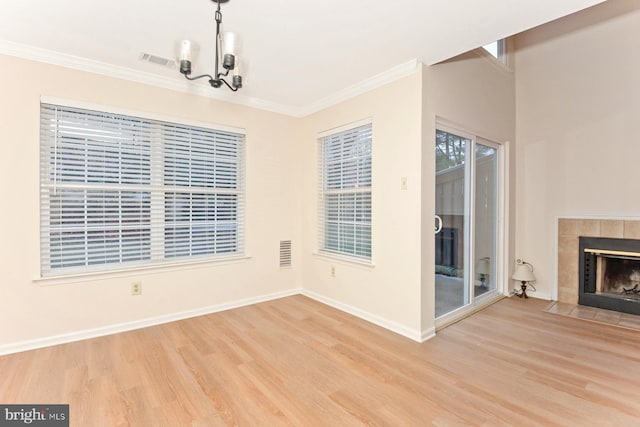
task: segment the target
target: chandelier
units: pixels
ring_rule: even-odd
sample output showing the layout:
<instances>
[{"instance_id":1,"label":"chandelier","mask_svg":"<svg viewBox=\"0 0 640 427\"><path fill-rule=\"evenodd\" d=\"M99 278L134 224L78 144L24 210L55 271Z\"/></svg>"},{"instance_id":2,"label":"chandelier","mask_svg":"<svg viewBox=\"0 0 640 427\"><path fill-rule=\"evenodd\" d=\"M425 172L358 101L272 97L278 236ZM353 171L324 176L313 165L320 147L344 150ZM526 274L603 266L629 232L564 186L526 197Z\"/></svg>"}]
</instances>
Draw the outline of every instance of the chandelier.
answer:
<instances>
[{"instance_id":1,"label":"chandelier","mask_svg":"<svg viewBox=\"0 0 640 427\"><path fill-rule=\"evenodd\" d=\"M236 54L236 37L234 33L227 32L223 34L221 32L222 16L220 8L221 3L225 3L230 0L211 0L218 5L215 13L216 29L215 54L215 64L214 75L205 74L194 77L190 77L191 71L192 42L188 40L181 41L180 60L180 72L189 80L195 80L206 77L212 87L219 88L224 84L231 90L235 92L242 87L242 77L239 71L239 61ZM224 79L231 73L231 84ZM220 63L224 71L219 71Z\"/></svg>"}]
</instances>

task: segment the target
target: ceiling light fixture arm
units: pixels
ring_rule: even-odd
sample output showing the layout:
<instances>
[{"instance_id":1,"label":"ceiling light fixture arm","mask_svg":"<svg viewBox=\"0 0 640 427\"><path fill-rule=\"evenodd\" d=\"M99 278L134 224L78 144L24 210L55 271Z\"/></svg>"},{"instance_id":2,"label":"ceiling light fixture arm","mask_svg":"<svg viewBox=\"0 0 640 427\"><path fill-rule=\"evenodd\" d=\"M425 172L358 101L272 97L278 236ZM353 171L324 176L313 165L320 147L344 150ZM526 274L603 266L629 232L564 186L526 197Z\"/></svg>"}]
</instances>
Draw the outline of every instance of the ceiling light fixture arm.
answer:
<instances>
[{"instance_id":1,"label":"ceiling light fixture arm","mask_svg":"<svg viewBox=\"0 0 640 427\"><path fill-rule=\"evenodd\" d=\"M191 80L191 81L196 80L207 77L210 80L214 80L214 79L211 75L207 74L200 75L195 77L191 77L187 74L183 73L184 74L186 79Z\"/></svg>"}]
</instances>

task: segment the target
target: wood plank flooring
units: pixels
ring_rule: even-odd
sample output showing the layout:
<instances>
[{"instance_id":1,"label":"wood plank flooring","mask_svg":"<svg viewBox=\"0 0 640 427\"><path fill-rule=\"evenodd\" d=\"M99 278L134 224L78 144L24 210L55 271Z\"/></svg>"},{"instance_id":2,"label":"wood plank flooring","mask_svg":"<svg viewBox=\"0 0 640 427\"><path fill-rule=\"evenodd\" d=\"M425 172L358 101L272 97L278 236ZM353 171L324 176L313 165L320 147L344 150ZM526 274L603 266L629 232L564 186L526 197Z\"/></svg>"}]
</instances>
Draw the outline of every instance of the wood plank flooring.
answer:
<instances>
[{"instance_id":1,"label":"wood plank flooring","mask_svg":"<svg viewBox=\"0 0 640 427\"><path fill-rule=\"evenodd\" d=\"M412 426L432 425L441 426L475 425L490 426L640 426L640 332L544 313L548 301L506 299L438 333L437 337L421 345L304 297L295 296L261 304L144 329L22 353L0 357L0 403L70 403L71 426L182 426L251 425L338 426L365 425Z\"/></svg>"}]
</instances>

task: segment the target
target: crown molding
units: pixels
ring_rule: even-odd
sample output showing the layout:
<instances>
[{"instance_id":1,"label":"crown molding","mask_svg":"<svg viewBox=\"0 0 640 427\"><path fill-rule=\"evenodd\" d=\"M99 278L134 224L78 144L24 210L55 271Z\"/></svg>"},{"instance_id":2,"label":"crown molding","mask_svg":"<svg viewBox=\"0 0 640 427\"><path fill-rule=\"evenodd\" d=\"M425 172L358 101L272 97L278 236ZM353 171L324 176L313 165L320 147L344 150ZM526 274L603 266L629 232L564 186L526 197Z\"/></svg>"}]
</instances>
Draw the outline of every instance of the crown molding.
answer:
<instances>
[{"instance_id":1,"label":"crown molding","mask_svg":"<svg viewBox=\"0 0 640 427\"><path fill-rule=\"evenodd\" d=\"M298 116L299 109L288 106L238 94L232 94L219 91L212 91L209 86L201 85L190 85L187 80L181 80L141 71L67 54L4 40L0 40L0 53L7 55L97 74L109 77L117 78L171 90L205 97L217 100L251 107L276 113L292 116Z\"/></svg>"},{"instance_id":2,"label":"crown molding","mask_svg":"<svg viewBox=\"0 0 640 427\"><path fill-rule=\"evenodd\" d=\"M355 84L347 87L307 106L302 108L302 117L309 115L335 105L382 86L413 74L418 69L419 61L415 58Z\"/></svg>"},{"instance_id":3,"label":"crown molding","mask_svg":"<svg viewBox=\"0 0 640 427\"><path fill-rule=\"evenodd\" d=\"M258 98L250 97L235 93L228 93L220 91L212 91L210 87L205 85L193 85L186 81L132 69L59 52L4 40L0 40L0 54L7 55L63 67L126 80L179 92L187 93L213 99L294 117L304 117L409 75L417 69L419 63L417 59L413 59L341 90L316 102L303 107L299 107L276 103Z\"/></svg>"}]
</instances>

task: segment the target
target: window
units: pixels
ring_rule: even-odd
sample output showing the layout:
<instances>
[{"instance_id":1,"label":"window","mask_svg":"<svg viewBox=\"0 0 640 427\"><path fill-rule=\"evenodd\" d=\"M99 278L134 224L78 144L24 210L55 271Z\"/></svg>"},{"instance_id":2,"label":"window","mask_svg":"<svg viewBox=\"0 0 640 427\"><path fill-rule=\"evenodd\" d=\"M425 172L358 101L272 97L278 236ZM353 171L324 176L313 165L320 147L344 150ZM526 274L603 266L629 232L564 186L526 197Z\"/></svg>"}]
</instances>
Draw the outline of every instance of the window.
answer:
<instances>
[{"instance_id":1,"label":"window","mask_svg":"<svg viewBox=\"0 0 640 427\"><path fill-rule=\"evenodd\" d=\"M325 136L319 138L320 180L320 239L320 252L356 257L365 260L371 260L371 207L372 173L371 163L372 143L371 123Z\"/></svg>"},{"instance_id":2,"label":"window","mask_svg":"<svg viewBox=\"0 0 640 427\"><path fill-rule=\"evenodd\" d=\"M499 54L499 41L495 41L493 42L483 46L484 49L495 58L498 59L500 55Z\"/></svg>"},{"instance_id":3,"label":"window","mask_svg":"<svg viewBox=\"0 0 640 427\"><path fill-rule=\"evenodd\" d=\"M507 39L501 39L485 45L482 48L493 58L508 67L507 43Z\"/></svg>"},{"instance_id":4,"label":"window","mask_svg":"<svg viewBox=\"0 0 640 427\"><path fill-rule=\"evenodd\" d=\"M243 253L244 163L244 136L240 134L142 118L42 103L41 108L41 271L43 276L110 270L206 258L237 256Z\"/></svg>"}]
</instances>

